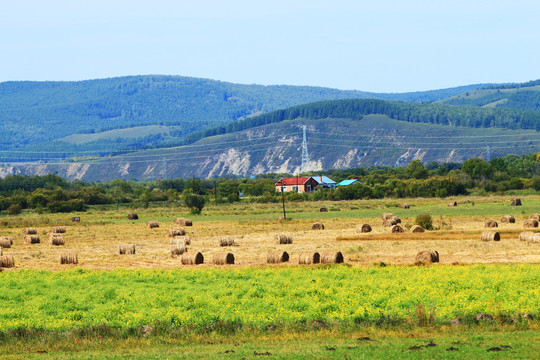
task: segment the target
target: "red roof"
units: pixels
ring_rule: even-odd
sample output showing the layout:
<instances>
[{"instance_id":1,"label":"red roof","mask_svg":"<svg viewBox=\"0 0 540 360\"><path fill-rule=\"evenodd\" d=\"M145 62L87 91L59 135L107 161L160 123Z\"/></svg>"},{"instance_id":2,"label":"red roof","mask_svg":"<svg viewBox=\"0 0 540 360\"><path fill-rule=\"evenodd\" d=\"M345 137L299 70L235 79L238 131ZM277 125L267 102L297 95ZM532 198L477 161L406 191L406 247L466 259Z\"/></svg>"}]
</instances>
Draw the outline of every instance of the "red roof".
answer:
<instances>
[{"instance_id":1,"label":"red roof","mask_svg":"<svg viewBox=\"0 0 540 360\"><path fill-rule=\"evenodd\" d=\"M295 177L293 178L283 178L279 181L276 184L276 186L282 185L285 186L302 185L306 183L310 178L311 177Z\"/></svg>"}]
</instances>

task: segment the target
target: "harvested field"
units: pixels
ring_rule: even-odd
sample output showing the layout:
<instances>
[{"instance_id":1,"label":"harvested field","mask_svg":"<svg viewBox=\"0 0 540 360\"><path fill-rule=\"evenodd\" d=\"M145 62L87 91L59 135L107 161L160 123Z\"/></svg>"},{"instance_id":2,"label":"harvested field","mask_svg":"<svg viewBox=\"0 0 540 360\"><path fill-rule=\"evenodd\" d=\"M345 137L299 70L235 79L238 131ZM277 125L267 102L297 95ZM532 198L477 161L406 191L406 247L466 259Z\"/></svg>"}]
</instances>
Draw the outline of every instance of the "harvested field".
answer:
<instances>
[{"instance_id":1,"label":"harvested field","mask_svg":"<svg viewBox=\"0 0 540 360\"><path fill-rule=\"evenodd\" d=\"M190 252L199 252L210 260L198 266L212 268L213 255L224 249L218 246L220 237L232 237L243 245L235 248L235 267L266 265L266 255L279 247L273 239L275 234L287 234L294 238L293 243L285 246L291 260L283 266L297 266L300 254L341 250L347 257L347 264L365 266L380 262L397 265L411 265L419 251L435 248L441 255L441 264L500 263L540 262L540 247L519 240L519 234L524 231L523 222L540 207L540 196L523 197L523 213L513 214L516 222L500 224L498 228L502 242L479 242L485 220L490 218L499 219L511 211L508 198L502 197L474 198L474 207L462 200L458 208L449 208L438 199L414 199L415 206L405 210L398 209L392 200L335 202L343 211L320 213L321 203L290 203L290 220L275 221L280 209L279 204L242 204L209 206L205 215L194 216L193 226L189 228ZM118 268L156 268L171 269L179 266L179 260L171 257L171 246L176 245L176 239L186 242L188 236L167 238L167 228L148 229L145 222L128 221L124 212L94 210L84 215L85 222L71 223L72 214L25 214L19 223L6 217L7 225L0 230L0 237L13 237L13 244L8 250L10 256L14 256L17 269L38 269L61 270L58 260L62 247L51 246L46 242L38 244L24 244L20 229L33 226L39 234L48 234L53 226L69 226L69 238L64 247L78 255L80 268L111 270ZM403 228L411 229L418 214L428 212L432 214L435 230L429 232L393 234L381 225L381 215L387 207L401 219ZM177 210L155 208L136 210L140 217L170 224L174 221ZM119 245L136 244L138 256L118 256ZM370 233L356 233L357 224L372 224ZM311 231L313 222L324 222L327 228L323 231Z\"/></svg>"}]
</instances>

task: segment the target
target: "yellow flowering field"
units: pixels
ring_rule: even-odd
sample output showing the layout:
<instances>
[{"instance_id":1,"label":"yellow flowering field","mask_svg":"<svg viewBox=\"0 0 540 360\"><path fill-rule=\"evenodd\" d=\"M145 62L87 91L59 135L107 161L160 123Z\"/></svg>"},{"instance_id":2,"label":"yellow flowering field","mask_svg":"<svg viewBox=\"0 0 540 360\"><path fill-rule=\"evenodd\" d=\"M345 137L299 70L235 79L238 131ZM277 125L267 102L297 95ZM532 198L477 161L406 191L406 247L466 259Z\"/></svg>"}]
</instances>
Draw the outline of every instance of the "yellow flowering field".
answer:
<instances>
[{"instance_id":1,"label":"yellow flowering field","mask_svg":"<svg viewBox=\"0 0 540 360\"><path fill-rule=\"evenodd\" d=\"M60 272L28 270L0 273L0 331L15 329L32 329L59 330L100 325L130 329L146 324L164 324L173 328L214 329L225 326L235 328L249 326L263 329L273 326L302 327L315 321L342 326L388 322L404 322L416 319L419 308L431 313L435 323L446 323L455 317L471 322L476 314L483 312L491 314L498 320L528 313L537 316L540 312L540 264L516 264L511 265L438 266L422 267L407 266L367 267L330 266L298 267L249 267L227 270L212 268L192 269L156 270L149 269L102 271L77 269Z\"/></svg>"}]
</instances>

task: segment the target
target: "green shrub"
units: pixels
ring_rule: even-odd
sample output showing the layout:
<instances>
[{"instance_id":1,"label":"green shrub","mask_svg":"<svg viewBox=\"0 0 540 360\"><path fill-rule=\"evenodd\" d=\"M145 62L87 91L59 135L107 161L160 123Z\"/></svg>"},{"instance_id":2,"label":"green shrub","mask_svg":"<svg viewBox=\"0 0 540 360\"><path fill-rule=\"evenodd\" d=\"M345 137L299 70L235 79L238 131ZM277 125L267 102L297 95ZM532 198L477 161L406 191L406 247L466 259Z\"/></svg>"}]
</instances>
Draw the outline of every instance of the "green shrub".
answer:
<instances>
[{"instance_id":1,"label":"green shrub","mask_svg":"<svg viewBox=\"0 0 540 360\"><path fill-rule=\"evenodd\" d=\"M422 213L417 216L415 220L415 224L420 226L425 229L429 230L433 229L432 218L430 214L426 213Z\"/></svg>"},{"instance_id":2,"label":"green shrub","mask_svg":"<svg viewBox=\"0 0 540 360\"><path fill-rule=\"evenodd\" d=\"M21 213L22 209L21 205L19 204L11 204L8 208L7 210L9 215L17 215Z\"/></svg>"}]
</instances>

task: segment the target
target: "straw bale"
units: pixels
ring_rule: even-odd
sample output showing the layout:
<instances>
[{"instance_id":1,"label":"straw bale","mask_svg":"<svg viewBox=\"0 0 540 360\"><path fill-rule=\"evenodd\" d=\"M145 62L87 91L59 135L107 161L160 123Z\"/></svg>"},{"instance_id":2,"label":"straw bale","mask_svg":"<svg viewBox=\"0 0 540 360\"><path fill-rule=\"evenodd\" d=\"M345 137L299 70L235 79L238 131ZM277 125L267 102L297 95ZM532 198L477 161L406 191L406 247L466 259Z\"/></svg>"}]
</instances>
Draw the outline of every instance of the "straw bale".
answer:
<instances>
[{"instance_id":1,"label":"straw bale","mask_svg":"<svg viewBox=\"0 0 540 360\"><path fill-rule=\"evenodd\" d=\"M529 219L532 219L538 221L536 222L540 222L540 214L534 213L530 215Z\"/></svg>"},{"instance_id":2,"label":"straw bale","mask_svg":"<svg viewBox=\"0 0 540 360\"><path fill-rule=\"evenodd\" d=\"M54 246L56 246L65 245L65 241L63 235L61 234L54 233L50 233L48 237L49 243Z\"/></svg>"},{"instance_id":3,"label":"straw bale","mask_svg":"<svg viewBox=\"0 0 540 360\"><path fill-rule=\"evenodd\" d=\"M399 225L395 225L391 228L391 232L394 233L404 233L404 229Z\"/></svg>"},{"instance_id":4,"label":"straw bale","mask_svg":"<svg viewBox=\"0 0 540 360\"><path fill-rule=\"evenodd\" d=\"M24 243L27 244L36 244L40 243L40 239L39 236L35 235L27 235L25 236L24 237Z\"/></svg>"},{"instance_id":5,"label":"straw bale","mask_svg":"<svg viewBox=\"0 0 540 360\"><path fill-rule=\"evenodd\" d=\"M25 228L22 230L22 234L25 235L30 235L37 234L37 230L34 228Z\"/></svg>"},{"instance_id":6,"label":"straw bale","mask_svg":"<svg viewBox=\"0 0 540 360\"><path fill-rule=\"evenodd\" d=\"M130 213L132 214L128 214L127 217L130 220L137 220L139 219L138 214L134 213Z\"/></svg>"},{"instance_id":7,"label":"straw bale","mask_svg":"<svg viewBox=\"0 0 540 360\"><path fill-rule=\"evenodd\" d=\"M420 226L418 225L413 225L410 230L411 233L422 233L426 231Z\"/></svg>"},{"instance_id":8,"label":"straw bale","mask_svg":"<svg viewBox=\"0 0 540 360\"><path fill-rule=\"evenodd\" d=\"M439 262L439 253L436 251L428 250L424 250L426 251L421 251L417 253L416 258L416 262L424 264L428 264L432 263Z\"/></svg>"},{"instance_id":9,"label":"straw bale","mask_svg":"<svg viewBox=\"0 0 540 360\"><path fill-rule=\"evenodd\" d=\"M491 228L498 227L498 223L494 220L491 219L486 222L484 227L489 228Z\"/></svg>"},{"instance_id":10,"label":"straw bale","mask_svg":"<svg viewBox=\"0 0 540 360\"><path fill-rule=\"evenodd\" d=\"M356 232L359 233L367 233L372 231L372 229L370 225L368 224L364 224L360 225L357 225L356 228Z\"/></svg>"},{"instance_id":11,"label":"straw bale","mask_svg":"<svg viewBox=\"0 0 540 360\"><path fill-rule=\"evenodd\" d=\"M151 228L150 229L154 228L158 228L159 226L159 222L157 221L148 221L147 224L147 228Z\"/></svg>"},{"instance_id":12,"label":"straw bale","mask_svg":"<svg viewBox=\"0 0 540 360\"><path fill-rule=\"evenodd\" d=\"M320 210L320 212L328 212L328 208L324 207L321 207Z\"/></svg>"},{"instance_id":13,"label":"straw bale","mask_svg":"<svg viewBox=\"0 0 540 360\"><path fill-rule=\"evenodd\" d=\"M524 221L523 227L526 228L535 228L539 226L539 222L537 220L533 219L528 219Z\"/></svg>"},{"instance_id":14,"label":"straw bale","mask_svg":"<svg viewBox=\"0 0 540 360\"><path fill-rule=\"evenodd\" d=\"M171 239L170 240L170 245L178 245L176 244L183 245L191 245L191 238L188 236L177 236Z\"/></svg>"},{"instance_id":15,"label":"straw bale","mask_svg":"<svg viewBox=\"0 0 540 360\"><path fill-rule=\"evenodd\" d=\"M512 198L511 201L511 206L522 206L521 199L519 198Z\"/></svg>"},{"instance_id":16,"label":"straw bale","mask_svg":"<svg viewBox=\"0 0 540 360\"><path fill-rule=\"evenodd\" d=\"M223 247L228 246L234 246L234 238L230 237L221 237L219 241L219 246Z\"/></svg>"},{"instance_id":17,"label":"straw bale","mask_svg":"<svg viewBox=\"0 0 540 360\"><path fill-rule=\"evenodd\" d=\"M176 218L174 221L174 223L179 225L182 226L192 226L192 220L185 218Z\"/></svg>"},{"instance_id":18,"label":"straw bale","mask_svg":"<svg viewBox=\"0 0 540 360\"><path fill-rule=\"evenodd\" d=\"M447 204L447 207L455 207L457 206L457 202L453 201L455 202L451 202Z\"/></svg>"},{"instance_id":19,"label":"straw bale","mask_svg":"<svg viewBox=\"0 0 540 360\"><path fill-rule=\"evenodd\" d=\"M540 233L528 232L522 232L519 237L521 241L523 241L529 243L540 243Z\"/></svg>"},{"instance_id":20,"label":"straw bale","mask_svg":"<svg viewBox=\"0 0 540 360\"><path fill-rule=\"evenodd\" d=\"M324 224L320 222L317 222L312 225L312 230L324 230L325 228Z\"/></svg>"},{"instance_id":21,"label":"straw bale","mask_svg":"<svg viewBox=\"0 0 540 360\"><path fill-rule=\"evenodd\" d=\"M390 227L395 225L398 223L393 219L387 219L385 220L384 220L382 224L384 228L385 227Z\"/></svg>"},{"instance_id":22,"label":"straw bale","mask_svg":"<svg viewBox=\"0 0 540 360\"><path fill-rule=\"evenodd\" d=\"M402 222L400 218L397 216L393 216L392 218L395 222L396 224L400 224Z\"/></svg>"},{"instance_id":23,"label":"straw bale","mask_svg":"<svg viewBox=\"0 0 540 360\"><path fill-rule=\"evenodd\" d=\"M183 236L187 233L186 232L183 228L175 227L177 228L172 228L168 230L168 237L172 237Z\"/></svg>"},{"instance_id":24,"label":"straw bale","mask_svg":"<svg viewBox=\"0 0 540 360\"><path fill-rule=\"evenodd\" d=\"M182 256L182 264L185 265L194 265L203 264L204 262L204 257L202 253L198 252L194 253L184 253Z\"/></svg>"},{"instance_id":25,"label":"straw bale","mask_svg":"<svg viewBox=\"0 0 540 360\"><path fill-rule=\"evenodd\" d=\"M175 256L177 255L181 255L187 252L187 247L183 244L178 243L178 244L171 246L171 255Z\"/></svg>"},{"instance_id":26,"label":"straw bale","mask_svg":"<svg viewBox=\"0 0 540 360\"><path fill-rule=\"evenodd\" d=\"M506 215L502 217L500 221L502 222L500 223L515 223L515 219L514 216L510 215Z\"/></svg>"},{"instance_id":27,"label":"straw bale","mask_svg":"<svg viewBox=\"0 0 540 360\"><path fill-rule=\"evenodd\" d=\"M6 237L0 237L0 248L10 248L12 246L13 242L12 238Z\"/></svg>"},{"instance_id":28,"label":"straw bale","mask_svg":"<svg viewBox=\"0 0 540 360\"><path fill-rule=\"evenodd\" d=\"M385 220L391 219L395 216L393 214L389 213L384 213L381 215L381 219L384 221Z\"/></svg>"},{"instance_id":29,"label":"straw bale","mask_svg":"<svg viewBox=\"0 0 540 360\"><path fill-rule=\"evenodd\" d=\"M267 258L267 263L279 263L288 262L289 260L289 256L287 252L279 251L274 251L276 252L272 252L268 253Z\"/></svg>"},{"instance_id":30,"label":"straw bale","mask_svg":"<svg viewBox=\"0 0 540 360\"><path fill-rule=\"evenodd\" d=\"M53 227L53 231L52 232L57 234L61 234L66 233L66 227L60 226L55 226L57 227Z\"/></svg>"},{"instance_id":31,"label":"straw bale","mask_svg":"<svg viewBox=\"0 0 540 360\"><path fill-rule=\"evenodd\" d=\"M344 258L341 252L337 251L339 252L324 252L320 254L320 263L325 264L338 263L342 263L344 262Z\"/></svg>"},{"instance_id":32,"label":"straw bale","mask_svg":"<svg viewBox=\"0 0 540 360\"><path fill-rule=\"evenodd\" d=\"M7 268L14 267L15 264L13 256L0 256L0 268Z\"/></svg>"},{"instance_id":33,"label":"straw bale","mask_svg":"<svg viewBox=\"0 0 540 360\"><path fill-rule=\"evenodd\" d=\"M78 264L78 258L76 254L74 253L70 253L66 254L61 254L60 257L60 264Z\"/></svg>"},{"instance_id":34,"label":"straw bale","mask_svg":"<svg viewBox=\"0 0 540 360\"><path fill-rule=\"evenodd\" d=\"M230 253L218 253L213 256L213 263L216 265L223 265L234 264L235 260L234 254Z\"/></svg>"},{"instance_id":35,"label":"straw bale","mask_svg":"<svg viewBox=\"0 0 540 360\"><path fill-rule=\"evenodd\" d=\"M398 207L402 209L410 209L410 205L408 204L400 204Z\"/></svg>"},{"instance_id":36,"label":"straw bale","mask_svg":"<svg viewBox=\"0 0 540 360\"><path fill-rule=\"evenodd\" d=\"M303 265L307 265L320 263L320 255L317 251L313 253L301 253L299 256L299 264Z\"/></svg>"},{"instance_id":37,"label":"straw bale","mask_svg":"<svg viewBox=\"0 0 540 360\"><path fill-rule=\"evenodd\" d=\"M276 236L276 240L278 244L292 244L292 237L291 235L283 234L277 234Z\"/></svg>"},{"instance_id":38,"label":"straw bale","mask_svg":"<svg viewBox=\"0 0 540 360\"><path fill-rule=\"evenodd\" d=\"M119 254L122 255L136 254L136 249L134 244L129 244L125 245L120 245L119 248Z\"/></svg>"},{"instance_id":39,"label":"straw bale","mask_svg":"<svg viewBox=\"0 0 540 360\"><path fill-rule=\"evenodd\" d=\"M481 241L500 241L500 233L495 231L483 231L481 235Z\"/></svg>"}]
</instances>

